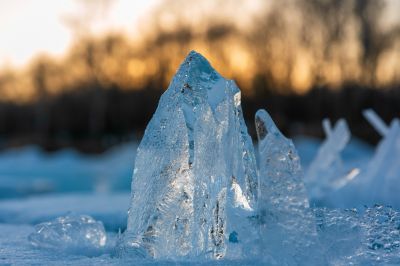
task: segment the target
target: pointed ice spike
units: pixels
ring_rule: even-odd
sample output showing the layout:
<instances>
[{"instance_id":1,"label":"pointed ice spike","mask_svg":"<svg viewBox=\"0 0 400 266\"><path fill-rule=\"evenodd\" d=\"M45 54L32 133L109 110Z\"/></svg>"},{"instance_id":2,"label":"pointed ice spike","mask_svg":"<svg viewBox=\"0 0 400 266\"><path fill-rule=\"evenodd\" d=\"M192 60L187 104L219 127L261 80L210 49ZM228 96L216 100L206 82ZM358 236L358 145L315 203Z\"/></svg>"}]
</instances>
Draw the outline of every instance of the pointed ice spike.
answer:
<instances>
[{"instance_id":1,"label":"pointed ice spike","mask_svg":"<svg viewBox=\"0 0 400 266\"><path fill-rule=\"evenodd\" d=\"M302 172L300 164L300 160L292 141L284 136L278 129L268 113L264 110L260 110L256 112L255 120L257 133L259 141L258 143L259 159L259 174L260 178L259 187L258 209L261 224L260 228L264 251L276 259L278 264L292 265L303 264L311 258L315 259L311 247L315 245L317 240L314 217L310 209L307 196L302 179Z\"/></svg>"},{"instance_id":2,"label":"pointed ice spike","mask_svg":"<svg viewBox=\"0 0 400 266\"><path fill-rule=\"evenodd\" d=\"M183 62L167 90L162 96L156 111L147 127L143 138L138 149L132 181L132 197L129 211L127 228L118 244L118 254L132 254L136 256L170 259L177 259L185 257L221 258L228 254L231 246L235 246L235 251L248 248L246 238L251 235L248 216L254 215L253 210L257 199L258 179L253 146L245 125L240 104L240 91L233 81L226 80L213 69L205 58L192 50ZM230 235L236 235L233 245L229 243Z\"/></svg>"},{"instance_id":3,"label":"pointed ice spike","mask_svg":"<svg viewBox=\"0 0 400 266\"><path fill-rule=\"evenodd\" d=\"M293 193L293 203L296 206L308 207L308 201L302 181L302 172L300 164L300 160L292 141L284 136L279 130L268 113L264 110L258 110L255 117L256 124L256 128L259 140L259 154L260 162L259 166L260 170L260 191L259 197L262 198L265 196L274 196L267 193L277 194L277 198L272 198L270 199L278 203L281 197L287 197L291 193ZM290 184L290 187L297 186L296 190L284 191L290 188L285 186L284 183ZM275 190L275 187L268 187L273 184L279 186L278 188L284 190L282 191ZM290 204L291 202L280 202L283 204Z\"/></svg>"},{"instance_id":4,"label":"pointed ice spike","mask_svg":"<svg viewBox=\"0 0 400 266\"><path fill-rule=\"evenodd\" d=\"M328 118L324 118L326 119L323 119L322 124L324 131L325 135L328 137L332 132L332 127L331 122Z\"/></svg>"},{"instance_id":5,"label":"pointed ice spike","mask_svg":"<svg viewBox=\"0 0 400 266\"><path fill-rule=\"evenodd\" d=\"M349 128L347 122L343 119L339 119L335 126L333 133L334 137L333 139L336 140L336 149L339 150L343 150L349 141L351 136Z\"/></svg>"},{"instance_id":6,"label":"pointed ice spike","mask_svg":"<svg viewBox=\"0 0 400 266\"><path fill-rule=\"evenodd\" d=\"M276 126L274 122L270 116L265 110L261 109L262 110L258 110L255 116L257 135L259 140L263 140L267 135L268 134L272 134L278 136L283 136L282 134Z\"/></svg>"},{"instance_id":7,"label":"pointed ice spike","mask_svg":"<svg viewBox=\"0 0 400 266\"><path fill-rule=\"evenodd\" d=\"M380 135L384 137L385 136L388 134L389 129L387 125L385 123L377 114L374 110L370 109L367 109L363 111L363 114L364 116L368 121L375 129Z\"/></svg>"},{"instance_id":8,"label":"pointed ice spike","mask_svg":"<svg viewBox=\"0 0 400 266\"><path fill-rule=\"evenodd\" d=\"M344 119L340 119L336 124L334 128L325 130L328 132L327 137L321 145L316 156L310 165L306 173L305 178L306 183L309 193L313 199L318 200L325 196L340 183L342 186L344 181L348 182L355 177L350 178L346 173L351 169L346 169L344 168L340 154L346 146L350 139L350 131L346 122ZM324 129L328 127L324 121L323 124Z\"/></svg>"}]
</instances>

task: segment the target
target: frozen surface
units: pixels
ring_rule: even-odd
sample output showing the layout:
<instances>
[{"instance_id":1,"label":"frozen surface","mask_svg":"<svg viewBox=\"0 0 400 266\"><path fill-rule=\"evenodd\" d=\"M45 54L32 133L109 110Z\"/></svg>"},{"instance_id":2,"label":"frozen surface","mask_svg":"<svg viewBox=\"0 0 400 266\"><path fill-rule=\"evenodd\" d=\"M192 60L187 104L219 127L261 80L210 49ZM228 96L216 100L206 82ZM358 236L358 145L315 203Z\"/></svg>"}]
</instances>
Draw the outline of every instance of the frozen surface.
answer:
<instances>
[{"instance_id":1,"label":"frozen surface","mask_svg":"<svg viewBox=\"0 0 400 266\"><path fill-rule=\"evenodd\" d=\"M104 250L104 253L96 257L91 257L81 254L74 254L66 253L61 250L51 250L35 248L32 246L28 240L28 236L35 231L34 227L29 225L22 225L0 224L0 265L122 265L121 261L116 262L109 254L111 248L106 246ZM107 234L108 242L115 241L115 235L111 234Z\"/></svg>"},{"instance_id":2,"label":"frozen surface","mask_svg":"<svg viewBox=\"0 0 400 266\"><path fill-rule=\"evenodd\" d=\"M265 110L259 110L256 114L255 120L257 133L259 141L259 173L260 177L258 207L258 211L260 216L262 244L264 251L268 253L269 257L278 264L287 264L292 265L309 262L318 263L323 263L323 257L319 254L314 254L316 250L318 239L315 224L315 218L309 206L308 197L302 180L303 176L299 157L292 141L284 136L279 130L269 115Z\"/></svg>"},{"instance_id":3,"label":"frozen surface","mask_svg":"<svg viewBox=\"0 0 400 266\"><path fill-rule=\"evenodd\" d=\"M348 265L351 258L360 252L360 248L362 235L362 228L358 211L354 209L341 210L341 209L317 208L313 209L315 217L319 242L319 248L326 257L326 260L332 264L330 265Z\"/></svg>"},{"instance_id":4,"label":"frozen surface","mask_svg":"<svg viewBox=\"0 0 400 266\"><path fill-rule=\"evenodd\" d=\"M67 216L57 217L56 219L38 224L35 227L35 232L31 233L28 238L32 246L36 248L55 250L58 252L63 251L67 253L78 254L91 254L96 255L100 254L105 247L107 238L103 223L95 220L91 217L87 215L68 214Z\"/></svg>"},{"instance_id":5,"label":"frozen surface","mask_svg":"<svg viewBox=\"0 0 400 266\"><path fill-rule=\"evenodd\" d=\"M398 265L400 262L400 213L391 208L380 205L376 205L359 212L355 210L321 209L315 209L318 228L318 233L321 245L320 246L332 265Z\"/></svg>"},{"instance_id":6,"label":"frozen surface","mask_svg":"<svg viewBox=\"0 0 400 266\"><path fill-rule=\"evenodd\" d=\"M355 210L345 210L322 208L313 209L319 243L317 250L326 257L326 265L384 265L398 265L400 256L399 246L400 236L399 228L400 222L400 213L391 208L378 205L359 212ZM0 265L30 265L34 264L47 265L209 265L211 261L204 261L197 259L185 259L177 261L171 260L160 260L129 258L118 258L114 256L114 247L116 239L116 233L107 231L107 241L105 247L97 252L87 252L83 250L78 254L60 249L45 249L33 247L29 241L28 236L36 231L34 226L26 224L0 224ZM260 258L246 259L224 259L217 261L213 261L213 265L267 265L280 264L275 260L267 257L263 262ZM299 265L315 265L315 263L303 263ZM282 253L290 252L290 250L282 250ZM309 252L303 255L310 255Z\"/></svg>"},{"instance_id":7,"label":"frozen surface","mask_svg":"<svg viewBox=\"0 0 400 266\"><path fill-rule=\"evenodd\" d=\"M243 119L240 103L240 91L234 83L221 77L199 53L191 52L179 68L168 89L162 96L157 109L146 130L138 150L132 182L132 197L127 229L120 244L121 254L126 253L140 257L165 258L223 258L227 253L227 243L231 234L231 243L238 243L246 240L249 235L248 216L253 215L253 208L255 204L257 187L257 178L256 163L252 144Z\"/></svg>"},{"instance_id":8,"label":"frozen surface","mask_svg":"<svg viewBox=\"0 0 400 266\"><path fill-rule=\"evenodd\" d=\"M373 263L380 263L390 265L400 265L400 213L391 208L380 205L377 205L366 210L361 220L361 224L363 231L361 250L359 257L360 264Z\"/></svg>"},{"instance_id":9,"label":"frozen surface","mask_svg":"<svg viewBox=\"0 0 400 266\"><path fill-rule=\"evenodd\" d=\"M14 207L20 211L20 219L15 224L15 220L4 221L0 222L0 265L111 265L209 265L209 262L205 262L189 260L179 262L164 260L149 260L126 258L116 258L114 255L117 233L113 230L121 225L119 219L111 219L115 214L108 213L104 208L104 203L109 202L114 204L115 208L123 210L125 216L129 201L129 194L121 195L120 199L116 200L114 195L107 194L91 195L71 194L67 197L59 195L49 195L45 197L34 197L29 200L23 200L19 204L17 200L0 201L2 206L6 203L10 203L10 207ZM34 224L47 221L51 219L44 217L50 217L59 216L57 209L61 209L72 202L81 202L82 208L76 207L75 210L79 213L93 213L102 214L96 220L104 222L103 218L107 221L112 231L106 230L107 239L105 247L94 251L85 249L74 252L74 250L52 249L46 249L33 247L29 240L29 235L35 232ZM242 260L238 261L226 260L213 263L216 265L257 265ZM33 217L35 213L40 214L41 219L35 221L28 219L24 221L22 211L26 211L30 209L29 216ZM126 216L123 221L126 225ZM119 207L121 204L126 206Z\"/></svg>"},{"instance_id":10,"label":"frozen surface","mask_svg":"<svg viewBox=\"0 0 400 266\"><path fill-rule=\"evenodd\" d=\"M46 153L37 147L31 146L12 149L0 152L0 198L11 198L26 197L32 195L54 192L89 191L104 192L119 191L123 190L128 191L130 182L132 167L134 160L137 143L126 143L112 149L101 155L84 155L72 150L63 150L52 153Z\"/></svg>"},{"instance_id":11,"label":"frozen surface","mask_svg":"<svg viewBox=\"0 0 400 266\"><path fill-rule=\"evenodd\" d=\"M73 193L69 194L63 194L40 196L24 199L18 199L4 200L0 201L0 223L17 224L29 224L33 225L54 219L57 217L66 215L71 212L78 214L86 214L91 216L98 220L102 221L107 230L117 231L126 228L127 211L129 206L129 193L109 194L94 194Z\"/></svg>"}]
</instances>

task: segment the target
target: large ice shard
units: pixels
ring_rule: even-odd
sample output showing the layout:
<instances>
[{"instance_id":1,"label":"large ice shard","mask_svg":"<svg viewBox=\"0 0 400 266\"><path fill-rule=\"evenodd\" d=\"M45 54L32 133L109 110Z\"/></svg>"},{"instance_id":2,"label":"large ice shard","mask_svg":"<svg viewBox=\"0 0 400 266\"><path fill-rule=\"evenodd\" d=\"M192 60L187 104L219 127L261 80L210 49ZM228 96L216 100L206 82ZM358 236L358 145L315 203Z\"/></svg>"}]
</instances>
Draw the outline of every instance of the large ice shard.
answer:
<instances>
[{"instance_id":1,"label":"large ice shard","mask_svg":"<svg viewBox=\"0 0 400 266\"><path fill-rule=\"evenodd\" d=\"M232 251L238 243L246 242L246 238L251 236L248 217L253 215L257 194L257 171L253 147L242 115L240 91L233 81L225 79L213 69L204 57L192 51L183 62L166 92L162 95L157 109L147 127L143 138L138 149L132 181L132 196L128 219L127 229L120 241L117 252L122 254L129 253L138 256L169 259L196 257L209 258L223 258L227 253L227 247L232 244Z\"/></svg>"},{"instance_id":2,"label":"large ice shard","mask_svg":"<svg viewBox=\"0 0 400 266\"><path fill-rule=\"evenodd\" d=\"M259 186L258 208L261 225L261 233L265 252L274 259L277 264L292 265L306 264L307 260L315 262L316 257L312 255L315 250L317 238L314 215L309 207L308 197L302 180L303 176L299 157L292 141L284 136L279 130L269 115L265 110L260 110L255 114L256 126L258 138L259 160L259 173L260 177Z\"/></svg>"},{"instance_id":3,"label":"large ice shard","mask_svg":"<svg viewBox=\"0 0 400 266\"><path fill-rule=\"evenodd\" d=\"M326 200L327 196L334 191L339 189L353 180L359 172L357 168L352 169L348 169L345 167L341 158L341 153L348 143L350 139L350 132L347 124L345 120L341 118L332 129L329 119L323 119L323 126L326 136L326 138L320 147L316 156L310 165L305 176L305 181L310 197L316 201Z\"/></svg>"}]
</instances>

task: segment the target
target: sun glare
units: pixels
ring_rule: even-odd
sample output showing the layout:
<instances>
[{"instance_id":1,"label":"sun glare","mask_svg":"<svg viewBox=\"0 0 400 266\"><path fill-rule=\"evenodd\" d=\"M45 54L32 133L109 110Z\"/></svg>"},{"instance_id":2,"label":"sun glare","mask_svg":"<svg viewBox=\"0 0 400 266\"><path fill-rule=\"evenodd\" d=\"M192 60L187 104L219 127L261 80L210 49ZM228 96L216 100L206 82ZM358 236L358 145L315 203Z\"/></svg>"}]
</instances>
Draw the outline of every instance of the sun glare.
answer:
<instances>
[{"instance_id":1,"label":"sun glare","mask_svg":"<svg viewBox=\"0 0 400 266\"><path fill-rule=\"evenodd\" d=\"M42 53L50 54L53 56L58 56L63 54L72 43L75 32L73 27L79 26L79 21L89 27L91 32L96 33L103 33L106 31L124 31L129 34L133 35L138 32L137 23L141 15L147 11L158 2L158 0L140 1L119 0L119 1L102 0L103 5L95 5L96 9L103 7L104 10L93 10L95 6L90 4L91 1L47 0L38 1L30 0L17 0L15 1L0 1L0 30L1 34L0 49L0 67L6 65L17 66L21 66L25 64L36 55Z\"/></svg>"}]
</instances>

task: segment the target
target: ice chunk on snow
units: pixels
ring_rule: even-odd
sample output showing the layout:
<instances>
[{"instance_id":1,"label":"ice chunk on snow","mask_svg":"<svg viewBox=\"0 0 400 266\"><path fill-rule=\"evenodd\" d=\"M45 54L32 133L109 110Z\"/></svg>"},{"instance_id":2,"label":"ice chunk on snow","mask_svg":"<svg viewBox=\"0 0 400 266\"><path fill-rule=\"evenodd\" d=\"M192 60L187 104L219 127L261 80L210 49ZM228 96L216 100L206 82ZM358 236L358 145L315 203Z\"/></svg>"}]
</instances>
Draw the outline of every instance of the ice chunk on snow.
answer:
<instances>
[{"instance_id":1,"label":"ice chunk on snow","mask_svg":"<svg viewBox=\"0 0 400 266\"><path fill-rule=\"evenodd\" d=\"M41 223L35 226L35 232L29 235L29 240L32 245L36 247L41 248L63 251L70 253L76 253L90 255L94 255L99 253L99 249L103 248L106 243L106 235L104 227L102 223L93 219L92 217L85 215L79 215L71 214L63 217L59 217L52 221Z\"/></svg>"},{"instance_id":2,"label":"ice chunk on snow","mask_svg":"<svg viewBox=\"0 0 400 266\"><path fill-rule=\"evenodd\" d=\"M132 183L132 196L127 228L118 246L118 253L122 254L126 253L149 257L174 259L185 257L204 257L221 258L226 255L229 236L235 235L235 243L245 242L246 237L250 235L247 217L252 215L257 195L257 172L253 147L245 125L240 104L240 91L233 81L226 80L213 69L204 57L195 52L191 52L180 67L168 89L162 96L157 109L147 128L138 149Z\"/></svg>"},{"instance_id":3,"label":"ice chunk on snow","mask_svg":"<svg viewBox=\"0 0 400 266\"><path fill-rule=\"evenodd\" d=\"M319 200L328 194L333 190L341 188L353 179L358 172L357 169L346 169L342 161L340 154L346 146L350 139L350 133L346 120L340 119L332 130L330 122L328 119L323 119L323 127L326 134L326 139L321 145L316 156L309 167L305 176L305 180L309 194L314 199Z\"/></svg>"},{"instance_id":4,"label":"ice chunk on snow","mask_svg":"<svg viewBox=\"0 0 400 266\"><path fill-rule=\"evenodd\" d=\"M291 140L286 138L279 130L269 115L265 110L260 110L255 114L256 126L259 142L259 172L260 178L258 204L261 226L261 231L264 249L276 260L278 264L303 264L312 258L315 259L312 255L312 246L315 246L317 239L314 216L309 207L308 199L302 179L302 173L299 156Z\"/></svg>"}]
</instances>

